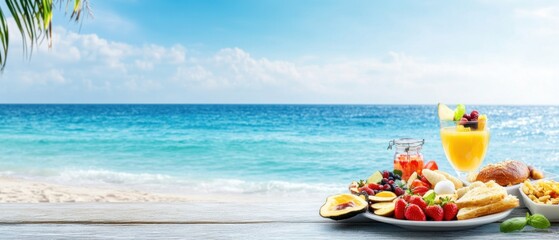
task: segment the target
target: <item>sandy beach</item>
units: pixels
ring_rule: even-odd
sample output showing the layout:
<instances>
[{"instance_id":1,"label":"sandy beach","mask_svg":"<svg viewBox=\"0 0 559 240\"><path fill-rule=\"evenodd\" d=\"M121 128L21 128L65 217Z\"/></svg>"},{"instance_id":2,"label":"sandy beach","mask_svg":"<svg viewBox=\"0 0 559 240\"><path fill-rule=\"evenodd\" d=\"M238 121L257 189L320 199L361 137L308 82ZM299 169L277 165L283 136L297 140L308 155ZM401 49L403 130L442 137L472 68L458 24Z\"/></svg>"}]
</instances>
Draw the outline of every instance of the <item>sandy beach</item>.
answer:
<instances>
[{"instance_id":1,"label":"sandy beach","mask_svg":"<svg viewBox=\"0 0 559 240\"><path fill-rule=\"evenodd\" d=\"M131 189L105 188L78 187L41 182L37 182L28 180L5 177L0 177L0 203L52 203L75 202L180 202L201 200L201 197L187 196L144 192Z\"/></svg>"}]
</instances>

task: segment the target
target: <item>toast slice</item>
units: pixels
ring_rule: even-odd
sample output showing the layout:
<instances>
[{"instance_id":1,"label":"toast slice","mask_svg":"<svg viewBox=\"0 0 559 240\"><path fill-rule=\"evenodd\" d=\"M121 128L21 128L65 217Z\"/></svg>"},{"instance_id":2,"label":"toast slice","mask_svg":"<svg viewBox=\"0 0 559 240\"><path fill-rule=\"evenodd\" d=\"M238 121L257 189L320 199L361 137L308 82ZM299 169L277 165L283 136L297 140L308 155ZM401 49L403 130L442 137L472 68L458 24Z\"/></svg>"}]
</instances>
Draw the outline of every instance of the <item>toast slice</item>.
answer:
<instances>
[{"instance_id":1,"label":"toast slice","mask_svg":"<svg viewBox=\"0 0 559 240\"><path fill-rule=\"evenodd\" d=\"M479 181L477 181L472 183L468 186L466 186L461 188L456 191L458 199L459 198L460 198L464 195L469 191L475 188L484 186L485 184Z\"/></svg>"},{"instance_id":2,"label":"toast slice","mask_svg":"<svg viewBox=\"0 0 559 240\"><path fill-rule=\"evenodd\" d=\"M506 189L498 185L492 181L491 181L482 186L478 187L470 190L457 200L456 204L459 209L468 207L481 206L491 204L502 200L508 195Z\"/></svg>"},{"instance_id":3,"label":"toast slice","mask_svg":"<svg viewBox=\"0 0 559 240\"><path fill-rule=\"evenodd\" d=\"M474 207L470 207L460 208L457 214L457 219L462 220L474 218L504 211L519 206L519 200L515 196L509 195L502 200L490 204Z\"/></svg>"}]
</instances>

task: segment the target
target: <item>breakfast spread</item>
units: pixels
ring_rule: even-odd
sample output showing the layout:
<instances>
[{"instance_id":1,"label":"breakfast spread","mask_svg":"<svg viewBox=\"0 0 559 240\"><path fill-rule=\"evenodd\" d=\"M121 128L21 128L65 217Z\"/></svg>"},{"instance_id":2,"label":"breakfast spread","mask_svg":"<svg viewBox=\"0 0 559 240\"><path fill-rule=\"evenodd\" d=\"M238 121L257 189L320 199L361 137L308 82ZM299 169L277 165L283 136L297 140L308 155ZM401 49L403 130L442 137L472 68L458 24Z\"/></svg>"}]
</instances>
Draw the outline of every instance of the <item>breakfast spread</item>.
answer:
<instances>
[{"instance_id":1,"label":"breakfast spread","mask_svg":"<svg viewBox=\"0 0 559 240\"><path fill-rule=\"evenodd\" d=\"M486 115L476 110L467 113L465 105L459 104L454 110L443 104L438 104L438 114L441 126L440 131L441 140L446 157L458 176L442 171L434 160L424 161L421 149L426 140L422 139L404 138L390 140L389 149L395 148L393 170L374 171L366 180L353 181L348 185L349 192L328 197L320 209L320 216L340 221L362 213L366 216L381 222L385 219L393 219L387 223L411 226L401 223L452 221L457 223L470 221L488 223L499 220L507 216L512 211L507 211L519 206L518 188L506 187L523 183L521 189L532 202L549 205L559 205L559 183L549 180L533 183L529 181L544 178L544 173L520 161L510 160L487 165L477 172L485 157L490 137ZM528 225L538 228L546 228L550 226L546 216L535 214L522 219L514 218L501 223L501 232L509 232L519 230ZM451 225L435 225L443 227Z\"/></svg>"},{"instance_id":2,"label":"breakfast spread","mask_svg":"<svg viewBox=\"0 0 559 240\"><path fill-rule=\"evenodd\" d=\"M320 210L320 216L337 220L348 218L363 212L367 209L374 214L380 216L412 221L445 221L470 219L504 211L518 206L519 200L514 196L508 195L506 189L493 181L483 183L478 181L464 187L462 182L450 174L435 168L436 164L431 163L424 166L429 168L423 168L420 175L416 171L407 179L400 179L399 170L392 172L387 170L374 172L366 181L361 180L352 182L349 186L350 194L342 194L329 197Z\"/></svg>"},{"instance_id":3,"label":"breakfast spread","mask_svg":"<svg viewBox=\"0 0 559 240\"><path fill-rule=\"evenodd\" d=\"M493 181L502 186L510 186L518 184L530 179L536 180L541 179L544 177L543 173L538 170L534 168L529 166L522 162L514 160L508 160L497 163L491 164L484 167L476 174L469 176L470 180L474 179L476 181L486 182Z\"/></svg>"}]
</instances>

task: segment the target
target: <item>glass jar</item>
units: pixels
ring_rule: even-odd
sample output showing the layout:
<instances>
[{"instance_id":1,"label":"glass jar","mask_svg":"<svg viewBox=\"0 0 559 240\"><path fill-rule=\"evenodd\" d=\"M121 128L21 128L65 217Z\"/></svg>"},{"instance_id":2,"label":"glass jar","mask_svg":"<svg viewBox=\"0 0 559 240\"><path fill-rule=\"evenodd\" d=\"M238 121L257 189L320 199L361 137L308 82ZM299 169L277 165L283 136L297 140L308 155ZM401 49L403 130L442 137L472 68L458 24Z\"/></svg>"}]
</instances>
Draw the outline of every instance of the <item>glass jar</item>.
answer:
<instances>
[{"instance_id":1,"label":"glass jar","mask_svg":"<svg viewBox=\"0 0 559 240\"><path fill-rule=\"evenodd\" d=\"M424 165L423 156L421 150L424 143L424 139L402 138L392 140L389 143L388 149L395 148L394 161L394 169L402 171L402 179L406 180L415 172L420 175Z\"/></svg>"}]
</instances>

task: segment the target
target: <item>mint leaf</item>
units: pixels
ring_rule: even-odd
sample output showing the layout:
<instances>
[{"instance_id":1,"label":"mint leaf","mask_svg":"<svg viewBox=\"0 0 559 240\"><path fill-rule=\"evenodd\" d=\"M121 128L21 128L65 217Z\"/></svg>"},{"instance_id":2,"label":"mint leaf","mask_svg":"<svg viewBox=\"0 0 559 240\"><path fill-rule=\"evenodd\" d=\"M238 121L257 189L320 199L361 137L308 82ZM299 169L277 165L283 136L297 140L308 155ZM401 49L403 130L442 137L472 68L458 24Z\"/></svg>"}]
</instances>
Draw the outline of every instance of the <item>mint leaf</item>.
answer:
<instances>
[{"instance_id":1,"label":"mint leaf","mask_svg":"<svg viewBox=\"0 0 559 240\"><path fill-rule=\"evenodd\" d=\"M436 193L435 192L431 192L429 195L423 196L423 200L429 205L432 205L435 199L436 195Z\"/></svg>"},{"instance_id":2,"label":"mint leaf","mask_svg":"<svg viewBox=\"0 0 559 240\"><path fill-rule=\"evenodd\" d=\"M401 178L402 175L402 171L398 169L395 169L394 168L393 173L399 175Z\"/></svg>"},{"instance_id":3,"label":"mint leaf","mask_svg":"<svg viewBox=\"0 0 559 240\"><path fill-rule=\"evenodd\" d=\"M527 218L523 217L516 217L507 220L500 224L500 231L505 233L509 232L518 231L523 229L527 223Z\"/></svg>"}]
</instances>

